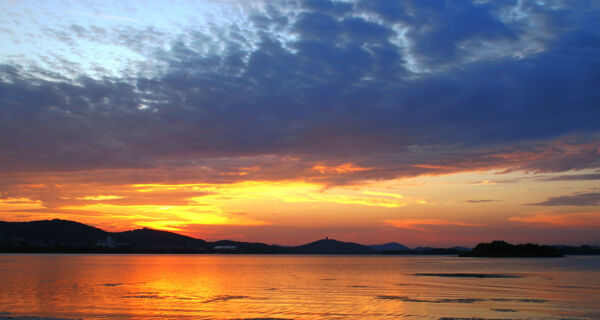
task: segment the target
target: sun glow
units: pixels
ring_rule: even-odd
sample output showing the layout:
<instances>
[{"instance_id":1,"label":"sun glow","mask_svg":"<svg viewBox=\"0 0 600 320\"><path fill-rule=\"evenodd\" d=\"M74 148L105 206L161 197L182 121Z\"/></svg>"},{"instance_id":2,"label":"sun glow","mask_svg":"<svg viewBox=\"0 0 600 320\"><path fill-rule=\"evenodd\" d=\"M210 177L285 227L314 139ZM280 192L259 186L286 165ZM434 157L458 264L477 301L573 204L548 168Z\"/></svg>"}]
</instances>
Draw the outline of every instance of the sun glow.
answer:
<instances>
[{"instance_id":1,"label":"sun glow","mask_svg":"<svg viewBox=\"0 0 600 320\"><path fill-rule=\"evenodd\" d=\"M97 195L93 196L87 196L75 198L78 200L90 200L97 201L110 200L121 199L125 198L124 196L110 195Z\"/></svg>"},{"instance_id":2,"label":"sun glow","mask_svg":"<svg viewBox=\"0 0 600 320\"><path fill-rule=\"evenodd\" d=\"M542 203L554 186L562 183L549 175L543 184L523 173L516 172L497 174L496 169L484 172L465 172L442 175L429 175L380 181L370 180L340 185L331 185L311 178L282 180L234 180L229 183L204 181L180 183L115 184L93 183L63 183L57 187L58 178L39 179L35 187L21 187L16 191L0 193L0 209L5 220L25 221L55 218L78 221L113 231L120 231L143 227L167 230L202 238L216 237L242 239L280 243L292 229L303 235L309 230L323 230L331 235L336 234L332 230L356 230L362 228L372 228L361 236L367 239L385 233L390 240L398 234L414 233L432 235L438 232L456 232L457 238L463 232L480 232L493 226L506 229L515 226L523 228L560 227L581 228L598 225L598 209L585 210L552 208L545 211L531 211L531 203ZM583 180L576 183L584 189L594 187L593 181ZM344 170L328 169L325 174L333 176L342 175ZM305 235L309 241L313 236ZM287 243L300 243L293 240Z\"/></svg>"},{"instance_id":3,"label":"sun glow","mask_svg":"<svg viewBox=\"0 0 600 320\"><path fill-rule=\"evenodd\" d=\"M121 221L119 225L141 226L174 231L184 231L186 226L192 225L255 226L274 224L271 218L264 212L289 207L294 204L302 205L335 206L341 205L350 207L395 208L406 206L411 200L399 194L378 191L375 187L366 187L367 190L343 187L335 188L327 188L321 184L302 181L287 180L285 181L244 181L227 184L204 183L166 184L139 184L120 186L110 194L63 197L58 197L62 202L51 209L58 213L75 213L80 216L102 216L112 221ZM17 204L26 205L24 209L35 209L44 208L43 202L26 199L4 199L3 203L17 209ZM148 199L158 199L152 203L143 203ZM296 207L302 210L310 207Z\"/></svg>"},{"instance_id":4,"label":"sun glow","mask_svg":"<svg viewBox=\"0 0 600 320\"><path fill-rule=\"evenodd\" d=\"M231 184L196 184L174 185L135 185L141 188L140 192L145 192L166 190L171 191L179 189L184 190L202 191L207 193L201 196L187 198L193 203L201 203L214 205L220 201L231 199L242 200L254 200L259 199L269 201L275 201L291 203L306 202L317 202L395 208L405 206L407 202L401 201L402 195L368 191L362 192L341 188L324 189L323 185L299 181L247 181Z\"/></svg>"},{"instance_id":5,"label":"sun glow","mask_svg":"<svg viewBox=\"0 0 600 320\"><path fill-rule=\"evenodd\" d=\"M73 210L83 210L93 212L101 212L109 215L114 218L127 219L140 222L135 224L142 226L160 227L169 226L179 226L191 224L210 225L263 225L268 223L261 221L252 219L228 214L216 206L198 204L166 206L156 205L121 205L99 204L88 204L81 206L65 206L60 209Z\"/></svg>"}]
</instances>

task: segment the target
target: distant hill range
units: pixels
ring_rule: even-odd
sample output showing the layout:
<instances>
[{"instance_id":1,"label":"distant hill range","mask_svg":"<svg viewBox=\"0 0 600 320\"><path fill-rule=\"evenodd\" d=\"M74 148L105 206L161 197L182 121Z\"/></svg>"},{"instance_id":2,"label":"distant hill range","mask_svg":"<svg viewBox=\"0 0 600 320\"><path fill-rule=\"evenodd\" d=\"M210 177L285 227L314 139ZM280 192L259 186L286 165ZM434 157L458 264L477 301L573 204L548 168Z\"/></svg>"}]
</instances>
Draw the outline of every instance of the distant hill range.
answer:
<instances>
[{"instance_id":1,"label":"distant hill range","mask_svg":"<svg viewBox=\"0 0 600 320\"><path fill-rule=\"evenodd\" d=\"M391 243L387 243L378 245L369 245L369 247L377 251L377 252L392 251L408 251L412 250L408 247L403 245L396 242L389 242Z\"/></svg>"},{"instance_id":2,"label":"distant hill range","mask_svg":"<svg viewBox=\"0 0 600 320\"><path fill-rule=\"evenodd\" d=\"M302 254L353 254L422 255L426 254L494 257L559 256L565 254L600 254L600 248L589 246L564 246L512 245L502 241L495 241L490 244L480 244L472 250L464 247L442 248L420 247L412 249L395 242L370 246L349 242L344 242L327 238L306 244L294 247L228 240L209 242L171 232L145 228L122 232L111 232L73 221L55 219L51 220L24 222L0 222L0 252L9 253L13 252L32 253L184 253Z\"/></svg>"},{"instance_id":3,"label":"distant hill range","mask_svg":"<svg viewBox=\"0 0 600 320\"><path fill-rule=\"evenodd\" d=\"M376 250L368 246L350 242L343 242L326 238L324 239L296 247L295 248L298 253L313 254L375 254L378 252Z\"/></svg>"},{"instance_id":4,"label":"distant hill range","mask_svg":"<svg viewBox=\"0 0 600 320\"><path fill-rule=\"evenodd\" d=\"M109 232L77 222L65 220L55 219L51 220L24 222L0 222L0 251L7 252L176 252L207 252L210 246L206 241L166 231L155 230L146 228L122 232Z\"/></svg>"}]
</instances>

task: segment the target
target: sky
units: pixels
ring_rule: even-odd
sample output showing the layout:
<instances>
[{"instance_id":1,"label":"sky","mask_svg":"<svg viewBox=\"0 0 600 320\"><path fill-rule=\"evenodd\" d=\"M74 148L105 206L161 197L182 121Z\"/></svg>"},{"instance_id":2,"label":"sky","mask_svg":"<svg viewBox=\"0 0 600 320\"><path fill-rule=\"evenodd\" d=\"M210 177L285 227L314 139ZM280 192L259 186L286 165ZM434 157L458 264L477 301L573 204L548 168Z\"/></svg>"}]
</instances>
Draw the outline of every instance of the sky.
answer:
<instances>
[{"instance_id":1,"label":"sky","mask_svg":"<svg viewBox=\"0 0 600 320\"><path fill-rule=\"evenodd\" d=\"M115 232L150 226L208 240L226 239L293 245L306 243L326 237L367 244L396 241L409 246L468 246L500 239L516 243L597 244L600 239L600 2L580 0L567 1L315 0L246 1L230 0L176 1L0 1L0 162L0 221L26 221L57 218L77 221Z\"/></svg>"}]
</instances>

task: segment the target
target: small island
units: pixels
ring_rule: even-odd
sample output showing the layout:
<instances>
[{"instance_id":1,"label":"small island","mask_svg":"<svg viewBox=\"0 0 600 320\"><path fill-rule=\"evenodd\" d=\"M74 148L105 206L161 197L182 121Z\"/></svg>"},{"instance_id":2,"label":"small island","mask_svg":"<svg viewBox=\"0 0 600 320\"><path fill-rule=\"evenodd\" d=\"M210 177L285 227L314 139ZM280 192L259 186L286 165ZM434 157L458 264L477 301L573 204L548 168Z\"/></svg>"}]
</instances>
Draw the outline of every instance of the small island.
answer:
<instances>
[{"instance_id":1,"label":"small island","mask_svg":"<svg viewBox=\"0 0 600 320\"><path fill-rule=\"evenodd\" d=\"M564 257L564 255L557 251L554 246L531 244L532 243L512 245L504 241L497 240L490 243L480 243L470 251L460 252L458 256L465 257L495 257L499 258L510 257Z\"/></svg>"}]
</instances>

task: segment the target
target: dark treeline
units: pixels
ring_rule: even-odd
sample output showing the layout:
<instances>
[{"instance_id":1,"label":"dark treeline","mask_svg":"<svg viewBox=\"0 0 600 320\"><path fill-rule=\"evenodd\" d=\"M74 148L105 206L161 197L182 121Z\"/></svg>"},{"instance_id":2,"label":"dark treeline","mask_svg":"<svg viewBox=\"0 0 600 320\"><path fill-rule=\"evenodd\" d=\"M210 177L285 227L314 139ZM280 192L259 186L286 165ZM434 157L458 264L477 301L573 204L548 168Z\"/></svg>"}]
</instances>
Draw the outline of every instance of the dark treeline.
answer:
<instances>
[{"instance_id":1,"label":"dark treeline","mask_svg":"<svg viewBox=\"0 0 600 320\"><path fill-rule=\"evenodd\" d=\"M553 246L532 244L531 243L514 245L503 241L494 241L490 243L479 243L472 251L460 253L460 256L467 257L560 257L564 256Z\"/></svg>"}]
</instances>

